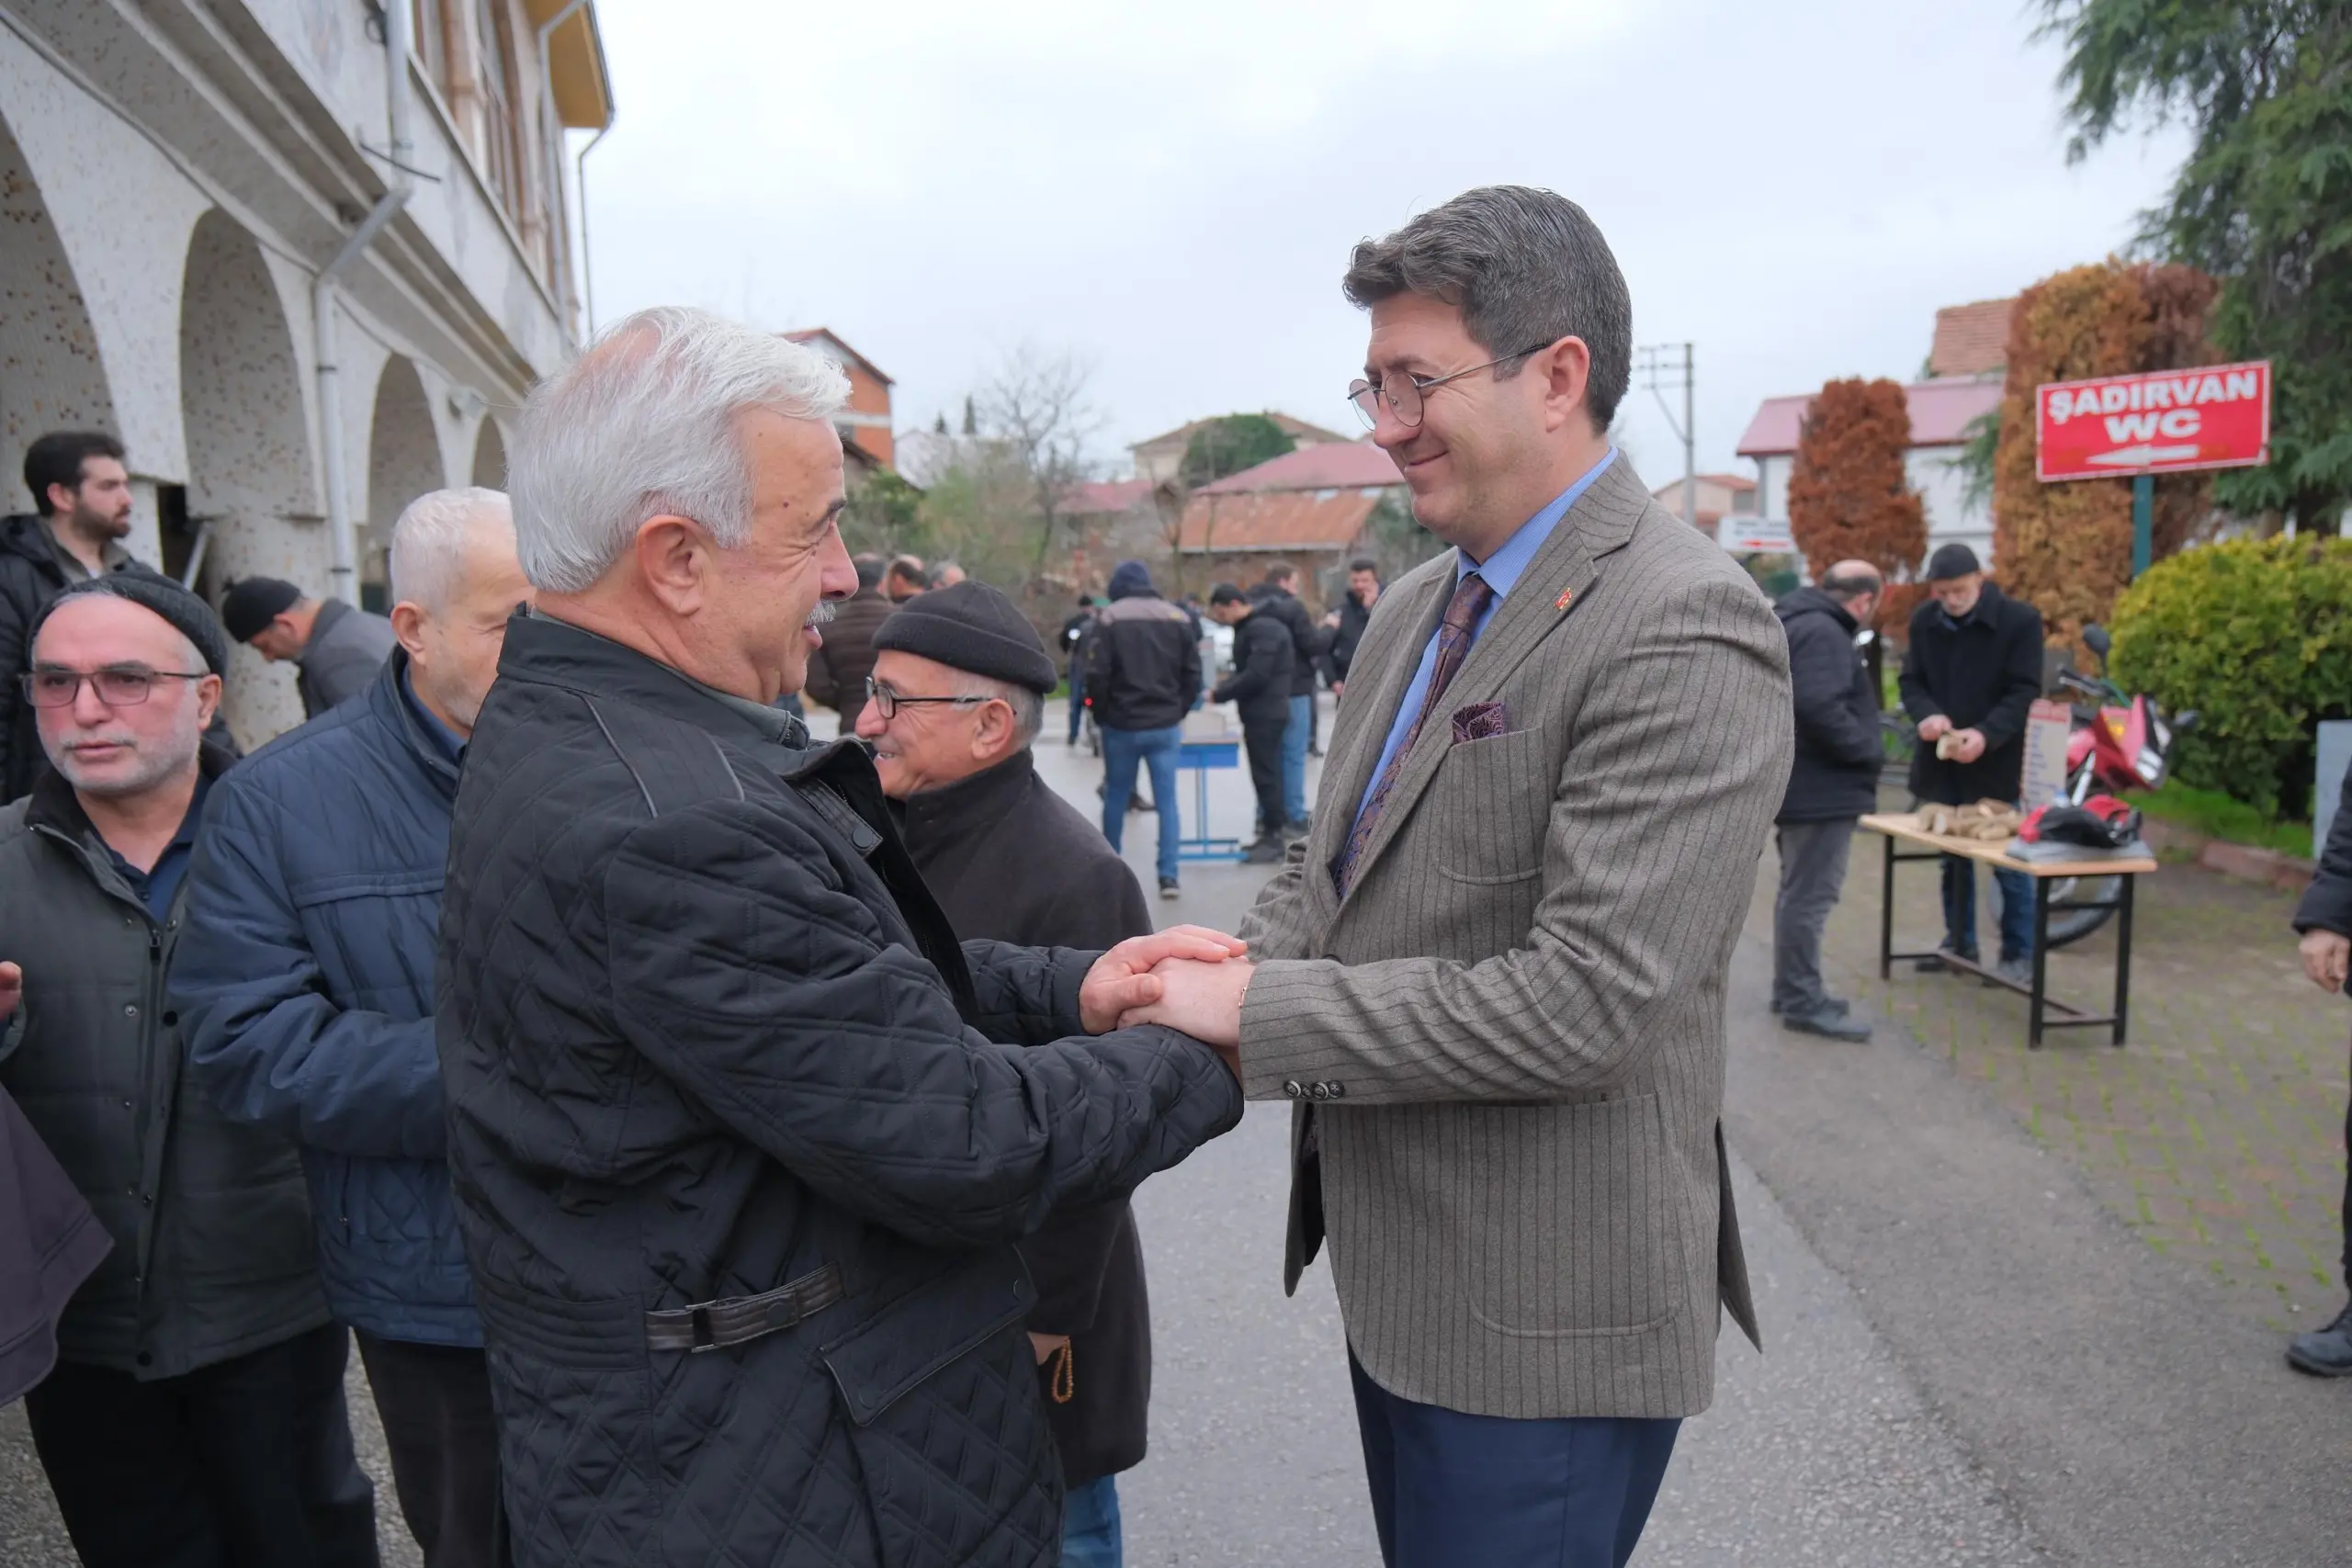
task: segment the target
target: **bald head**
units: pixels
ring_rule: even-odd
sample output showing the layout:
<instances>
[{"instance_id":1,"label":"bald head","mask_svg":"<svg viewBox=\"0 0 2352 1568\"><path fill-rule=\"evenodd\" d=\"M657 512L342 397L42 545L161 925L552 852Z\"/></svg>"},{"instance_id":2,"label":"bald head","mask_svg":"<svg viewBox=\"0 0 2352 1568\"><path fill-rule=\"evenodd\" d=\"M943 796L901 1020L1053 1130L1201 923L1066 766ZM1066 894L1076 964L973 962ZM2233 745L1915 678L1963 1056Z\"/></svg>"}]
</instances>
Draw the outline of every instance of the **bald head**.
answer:
<instances>
[{"instance_id":1,"label":"bald head","mask_svg":"<svg viewBox=\"0 0 2352 1568\"><path fill-rule=\"evenodd\" d=\"M1867 560L1849 559L1838 562L1824 575L1819 583L1821 591L1840 603L1858 622L1866 624L1873 618L1883 590L1883 579L1878 569Z\"/></svg>"}]
</instances>

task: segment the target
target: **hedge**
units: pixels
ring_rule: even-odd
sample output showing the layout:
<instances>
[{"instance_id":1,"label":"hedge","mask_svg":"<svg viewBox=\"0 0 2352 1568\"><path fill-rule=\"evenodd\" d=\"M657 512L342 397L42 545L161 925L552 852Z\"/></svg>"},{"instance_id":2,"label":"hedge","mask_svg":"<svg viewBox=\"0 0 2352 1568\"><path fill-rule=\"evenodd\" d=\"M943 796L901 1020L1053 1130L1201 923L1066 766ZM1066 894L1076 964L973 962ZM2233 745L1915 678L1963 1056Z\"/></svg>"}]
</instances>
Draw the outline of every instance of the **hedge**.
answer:
<instances>
[{"instance_id":1,"label":"hedge","mask_svg":"<svg viewBox=\"0 0 2352 1568\"><path fill-rule=\"evenodd\" d=\"M2196 709L2199 722L2175 750L2175 776L2187 784L2219 789L2271 818L2308 818L2318 722L2352 716L2352 539L2238 539L2188 550L2156 564L2121 595L2114 611L2112 674L2126 690L2146 692L2168 712Z\"/></svg>"}]
</instances>

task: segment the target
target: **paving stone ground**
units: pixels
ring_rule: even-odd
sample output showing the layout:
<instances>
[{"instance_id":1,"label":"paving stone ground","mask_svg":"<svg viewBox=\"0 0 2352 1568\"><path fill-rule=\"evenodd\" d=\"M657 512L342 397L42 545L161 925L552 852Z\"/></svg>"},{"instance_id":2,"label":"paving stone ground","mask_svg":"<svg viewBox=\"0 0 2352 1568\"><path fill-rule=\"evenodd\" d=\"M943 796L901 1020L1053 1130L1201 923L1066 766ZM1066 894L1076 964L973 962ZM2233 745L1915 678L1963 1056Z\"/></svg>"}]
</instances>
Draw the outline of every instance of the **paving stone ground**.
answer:
<instances>
[{"instance_id":1,"label":"paving stone ground","mask_svg":"<svg viewBox=\"0 0 2352 1568\"><path fill-rule=\"evenodd\" d=\"M2099 1197L2154 1249L2227 1285L2227 1297L2256 1323L2283 1331L2324 1322L2340 1306L2347 1064L2352 1060L2352 1008L2303 979L2290 923L2295 896L2178 863L2142 879L2137 900L2129 1043L2116 1050L2103 1030L2052 1031L2041 1051L2026 1048L2026 998L1971 979L1897 968L1889 982L1877 977L1883 840L1858 833L1845 895L1831 920L1824 957L1832 988L1910 1030L2005 1106L2039 1142L2075 1162ZM2050 956L2050 994L2104 1009L2111 992L2117 939L2110 927ZM1895 951L1932 948L1942 930L1937 869L1930 862L1897 867ZM1776 859L1768 855L1748 928L1769 939ZM1990 876L1984 876L1978 915L1986 955L1996 946Z\"/></svg>"}]
</instances>

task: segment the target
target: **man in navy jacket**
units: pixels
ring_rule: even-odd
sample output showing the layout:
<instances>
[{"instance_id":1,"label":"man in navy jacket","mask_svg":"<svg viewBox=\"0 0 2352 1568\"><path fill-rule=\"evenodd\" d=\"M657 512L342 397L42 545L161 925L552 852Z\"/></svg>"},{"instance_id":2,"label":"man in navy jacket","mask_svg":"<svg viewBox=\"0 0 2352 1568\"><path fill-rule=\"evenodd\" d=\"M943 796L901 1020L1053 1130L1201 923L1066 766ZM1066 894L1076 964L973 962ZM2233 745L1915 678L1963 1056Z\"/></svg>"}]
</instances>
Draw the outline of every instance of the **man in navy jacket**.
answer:
<instances>
[{"instance_id":1,"label":"man in navy jacket","mask_svg":"<svg viewBox=\"0 0 2352 1568\"><path fill-rule=\"evenodd\" d=\"M496 1562L497 1445L481 1335L450 1192L433 1013L441 893L460 756L494 677L508 617L532 593L519 568L506 497L493 491L432 492L401 514L391 546L392 622L401 642L366 695L280 738L213 789L190 876L188 912L171 987L195 1070L228 1116L279 1130L300 1145L310 1179L327 1302L356 1332L388 1438L401 1508L431 1568L486 1568Z\"/></svg>"}]
</instances>

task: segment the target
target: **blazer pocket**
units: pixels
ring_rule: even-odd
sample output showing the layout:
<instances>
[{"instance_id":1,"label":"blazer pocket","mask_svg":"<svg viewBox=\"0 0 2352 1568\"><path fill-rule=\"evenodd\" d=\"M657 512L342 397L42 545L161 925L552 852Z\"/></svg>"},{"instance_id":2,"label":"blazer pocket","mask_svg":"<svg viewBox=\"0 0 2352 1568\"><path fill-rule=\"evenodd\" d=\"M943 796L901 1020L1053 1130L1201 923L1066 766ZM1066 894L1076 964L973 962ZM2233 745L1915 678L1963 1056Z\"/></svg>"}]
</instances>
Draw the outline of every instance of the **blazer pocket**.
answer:
<instances>
[{"instance_id":1,"label":"blazer pocket","mask_svg":"<svg viewBox=\"0 0 2352 1568\"><path fill-rule=\"evenodd\" d=\"M1435 868L1447 880L1473 886L1496 886L1532 880L1542 874L1554 788L1553 770L1543 728L1537 727L1496 737L1452 743L1434 780L1423 808L1433 815L1435 829Z\"/></svg>"},{"instance_id":2,"label":"blazer pocket","mask_svg":"<svg viewBox=\"0 0 2352 1568\"><path fill-rule=\"evenodd\" d=\"M1473 1114L1491 1125L1472 1130L1466 1146L1487 1148L1486 1201L1499 1218L1465 1236L1465 1284L1472 1316L1494 1332L1516 1337L1557 1337L1639 1334L1670 1318L1681 1295L1686 1260L1684 1205L1671 1178L1671 1154L1657 1096L1647 1094L1589 1103L1479 1107Z\"/></svg>"}]
</instances>

